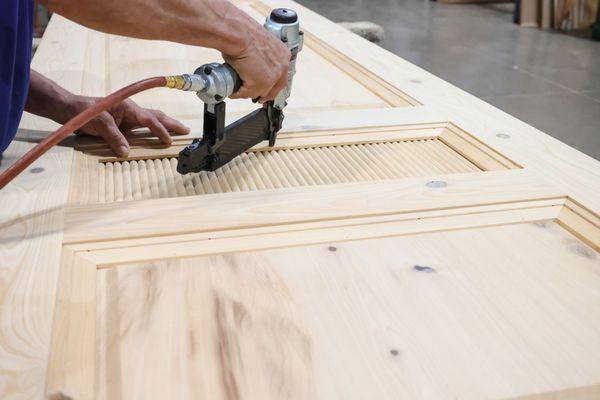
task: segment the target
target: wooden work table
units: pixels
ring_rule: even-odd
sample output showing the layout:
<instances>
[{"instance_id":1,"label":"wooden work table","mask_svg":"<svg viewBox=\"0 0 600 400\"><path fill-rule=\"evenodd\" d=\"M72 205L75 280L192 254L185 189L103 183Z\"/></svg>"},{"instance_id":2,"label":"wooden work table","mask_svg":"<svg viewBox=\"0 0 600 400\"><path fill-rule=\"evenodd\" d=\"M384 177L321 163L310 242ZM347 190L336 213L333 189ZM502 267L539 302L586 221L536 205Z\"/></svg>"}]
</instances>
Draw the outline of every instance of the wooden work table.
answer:
<instances>
[{"instance_id":1,"label":"wooden work table","mask_svg":"<svg viewBox=\"0 0 600 400\"><path fill-rule=\"evenodd\" d=\"M291 1L241 1L237 4L260 21L271 8L283 6L298 10L306 39L284 128L275 148L259 145L217 172L179 176L174 169L178 151L201 132L201 104L193 94L157 89L135 96L139 105L160 109L192 126L193 132L166 148L143 132L133 139L129 158L116 160L104 143L88 138L72 138L50 151L0 193L0 399L323 399L600 399L600 163ZM171 43L137 40L97 33L54 15L34 60L32 67L78 93L100 96L148 76L187 73L206 62L219 60L218 52ZM32 116L25 116L18 138L5 154L0 168L5 168L56 125ZM229 118L237 118L255 107L250 101L228 101Z\"/></svg>"}]
</instances>

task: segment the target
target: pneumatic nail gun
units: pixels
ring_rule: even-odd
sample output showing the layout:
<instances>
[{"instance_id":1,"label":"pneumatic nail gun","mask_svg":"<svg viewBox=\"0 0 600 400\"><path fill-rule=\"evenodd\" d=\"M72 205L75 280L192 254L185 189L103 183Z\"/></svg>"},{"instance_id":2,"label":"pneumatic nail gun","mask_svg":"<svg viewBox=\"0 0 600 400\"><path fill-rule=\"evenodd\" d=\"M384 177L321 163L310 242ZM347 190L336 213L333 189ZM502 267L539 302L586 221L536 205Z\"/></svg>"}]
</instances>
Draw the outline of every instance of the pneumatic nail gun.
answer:
<instances>
[{"instance_id":1,"label":"pneumatic nail gun","mask_svg":"<svg viewBox=\"0 0 600 400\"><path fill-rule=\"evenodd\" d=\"M289 9L280 8L272 11L266 20L264 27L287 46L291 53L291 60L286 87L277 95L275 99L264 104L262 108L256 110L225 127L225 118L226 104L224 100L240 88L242 83L236 71L228 64L211 63L201 66L193 74L177 76L178 80L169 81L170 87L188 91L195 91L204 104L204 120L203 137L195 140L179 153L177 171L182 174L203 171L214 171L263 140L268 140L270 147L274 145L284 119L283 111L290 95L297 56L303 46L303 33L300 29L297 13Z\"/></svg>"}]
</instances>

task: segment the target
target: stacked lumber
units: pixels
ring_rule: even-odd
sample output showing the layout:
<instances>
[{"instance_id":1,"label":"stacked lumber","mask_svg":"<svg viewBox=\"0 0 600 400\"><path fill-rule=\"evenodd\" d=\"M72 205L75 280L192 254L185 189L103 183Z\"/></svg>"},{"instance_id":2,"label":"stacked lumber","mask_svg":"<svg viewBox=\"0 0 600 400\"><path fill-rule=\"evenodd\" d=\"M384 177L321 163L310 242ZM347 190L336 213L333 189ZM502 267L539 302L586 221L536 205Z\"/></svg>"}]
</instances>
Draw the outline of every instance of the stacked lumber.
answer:
<instances>
[{"instance_id":1,"label":"stacked lumber","mask_svg":"<svg viewBox=\"0 0 600 400\"><path fill-rule=\"evenodd\" d=\"M590 28L596 20L598 3L598 0L520 0L519 11L519 24L522 26L554 29L567 32L569 31Z\"/></svg>"}]
</instances>

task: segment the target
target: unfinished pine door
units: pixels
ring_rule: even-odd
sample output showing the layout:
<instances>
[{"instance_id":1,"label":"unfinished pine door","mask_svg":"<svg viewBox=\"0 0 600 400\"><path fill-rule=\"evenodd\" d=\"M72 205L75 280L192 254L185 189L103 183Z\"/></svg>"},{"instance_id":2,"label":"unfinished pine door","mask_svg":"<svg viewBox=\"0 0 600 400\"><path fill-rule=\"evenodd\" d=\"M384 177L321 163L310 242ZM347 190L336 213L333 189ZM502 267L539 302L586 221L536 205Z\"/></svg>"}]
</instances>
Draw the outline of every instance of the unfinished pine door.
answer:
<instances>
[{"instance_id":1,"label":"unfinished pine door","mask_svg":"<svg viewBox=\"0 0 600 400\"><path fill-rule=\"evenodd\" d=\"M48 317L46 378L41 388L31 383L30 392L58 398L93 399L594 399L600 396L600 198L600 164L348 32L291 1L238 1L240 6L260 21L272 6L286 6L298 10L307 38L284 129L273 149L261 143L216 172L179 175L175 170L177 153L192 139L178 136L168 149L143 132L130 139L132 151L127 158L115 158L105 144L81 137L76 141L61 239L53 312ZM219 60L216 52L173 44L126 39L92 32L56 17L34 63L61 82L68 68L81 71L80 91L100 94L147 76L189 72L202 63ZM193 125L192 137L201 136L201 103L191 94L157 90L135 97L141 105L161 109ZM64 34L74 35L84 52L70 62L55 55ZM247 101L228 102L231 119L253 109L254 105ZM23 126L38 129L46 123L31 117Z\"/></svg>"}]
</instances>

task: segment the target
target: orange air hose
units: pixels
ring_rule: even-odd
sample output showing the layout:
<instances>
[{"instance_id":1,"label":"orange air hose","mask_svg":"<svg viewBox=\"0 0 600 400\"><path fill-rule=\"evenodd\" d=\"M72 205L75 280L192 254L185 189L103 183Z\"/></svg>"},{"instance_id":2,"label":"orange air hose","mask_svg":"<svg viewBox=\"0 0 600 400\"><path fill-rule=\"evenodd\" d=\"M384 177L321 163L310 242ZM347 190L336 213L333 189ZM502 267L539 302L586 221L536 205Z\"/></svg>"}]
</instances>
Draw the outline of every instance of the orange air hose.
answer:
<instances>
[{"instance_id":1,"label":"orange air hose","mask_svg":"<svg viewBox=\"0 0 600 400\"><path fill-rule=\"evenodd\" d=\"M152 88L161 87L166 87L170 77L154 77L148 79L142 80L125 87L101 99L96 103L74 117L43 140L0 174L0 189L2 189L20 173L52 147L100 114L114 105L135 94Z\"/></svg>"}]
</instances>

